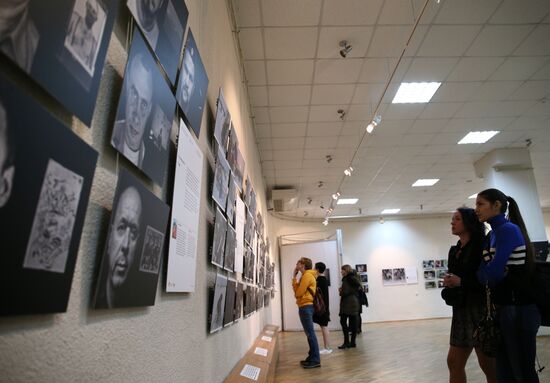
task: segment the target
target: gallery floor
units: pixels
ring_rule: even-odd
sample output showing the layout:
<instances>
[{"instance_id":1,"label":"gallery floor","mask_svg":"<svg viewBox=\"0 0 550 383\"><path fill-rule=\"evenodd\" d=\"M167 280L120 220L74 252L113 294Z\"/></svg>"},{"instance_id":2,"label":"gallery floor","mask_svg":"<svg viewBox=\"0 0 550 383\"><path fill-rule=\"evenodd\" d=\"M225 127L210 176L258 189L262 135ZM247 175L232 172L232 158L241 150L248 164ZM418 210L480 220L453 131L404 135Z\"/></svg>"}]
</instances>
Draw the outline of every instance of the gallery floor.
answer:
<instances>
[{"instance_id":1,"label":"gallery floor","mask_svg":"<svg viewBox=\"0 0 550 383\"><path fill-rule=\"evenodd\" d=\"M296 382L304 383L313 382L324 382L351 383L357 382L380 383L437 383L449 381L446 362L450 324L450 319L434 319L427 320L363 324L363 333L357 336L357 349L338 350L337 346L342 343L342 335L340 331L331 332L331 345L334 350L332 354L321 356L322 367L308 370L300 368L299 361L307 356L307 340L302 332L284 332L279 335L279 361L277 367L275 381L283 383ZM538 337L538 351L540 363L547 366L540 376L540 382L550 382L550 336ZM484 377L477 364L477 360L474 352L467 365L468 382L485 382ZM322 337L319 331L317 336L322 345Z\"/></svg>"}]
</instances>

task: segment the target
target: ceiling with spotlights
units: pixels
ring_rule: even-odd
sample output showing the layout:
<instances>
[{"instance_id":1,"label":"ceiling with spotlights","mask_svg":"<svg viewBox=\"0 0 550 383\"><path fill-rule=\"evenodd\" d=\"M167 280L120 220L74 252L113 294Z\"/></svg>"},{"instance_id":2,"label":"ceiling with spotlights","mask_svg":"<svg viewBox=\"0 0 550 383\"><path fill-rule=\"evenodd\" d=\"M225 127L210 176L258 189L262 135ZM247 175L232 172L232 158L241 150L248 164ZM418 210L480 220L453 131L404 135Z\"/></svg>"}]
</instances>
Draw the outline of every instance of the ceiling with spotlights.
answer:
<instances>
[{"instance_id":1,"label":"ceiling with spotlights","mask_svg":"<svg viewBox=\"0 0 550 383\"><path fill-rule=\"evenodd\" d=\"M444 213L464 204L473 205L468 197L483 188L483 181L475 176L473 163L493 149L529 146L541 205L550 208L550 1L540 0L423 0L230 0L234 13L266 189L291 188L298 190L299 200L296 209L283 214L298 217L324 217L334 193L341 192L341 198L359 198L355 205L334 205L334 216L377 216L385 208L400 208L399 214ZM429 103L391 104L401 82L442 82ZM457 144L469 131L501 131L485 144ZM431 187L410 187L418 179L440 179ZM382 120L370 135L364 130L377 114ZM341 40L351 46L344 59L340 54ZM349 178L343 174L351 165L354 170Z\"/></svg>"}]
</instances>

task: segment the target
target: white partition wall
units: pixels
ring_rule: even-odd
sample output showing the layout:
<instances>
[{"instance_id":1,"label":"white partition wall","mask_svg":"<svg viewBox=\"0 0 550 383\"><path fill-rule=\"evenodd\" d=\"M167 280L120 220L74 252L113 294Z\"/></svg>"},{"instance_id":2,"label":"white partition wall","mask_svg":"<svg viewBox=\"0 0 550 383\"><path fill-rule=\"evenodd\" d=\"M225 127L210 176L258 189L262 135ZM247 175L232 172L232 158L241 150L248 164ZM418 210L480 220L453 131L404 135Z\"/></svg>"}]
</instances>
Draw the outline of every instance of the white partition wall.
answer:
<instances>
[{"instance_id":1,"label":"white partition wall","mask_svg":"<svg viewBox=\"0 0 550 383\"><path fill-rule=\"evenodd\" d=\"M339 299L338 288L340 284L340 264L338 256L336 240L309 242L296 244L282 245L280 251L281 275L283 310L283 331L301 331L302 327L299 319L298 312L291 281L294 268L297 261L302 257L307 257L311 259L314 265L317 262L322 262L326 265L330 275L329 298L329 303L331 319L329 326L330 329L339 329Z\"/></svg>"}]
</instances>

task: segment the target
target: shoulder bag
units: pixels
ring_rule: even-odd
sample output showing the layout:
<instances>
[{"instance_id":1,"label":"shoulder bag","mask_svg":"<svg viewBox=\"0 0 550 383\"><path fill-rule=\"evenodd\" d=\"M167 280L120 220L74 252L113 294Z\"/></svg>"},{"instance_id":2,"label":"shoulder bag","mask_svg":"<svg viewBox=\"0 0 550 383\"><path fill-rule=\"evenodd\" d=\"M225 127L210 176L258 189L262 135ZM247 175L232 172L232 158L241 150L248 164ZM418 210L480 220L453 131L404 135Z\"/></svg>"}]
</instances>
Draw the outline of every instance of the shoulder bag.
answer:
<instances>
[{"instance_id":1,"label":"shoulder bag","mask_svg":"<svg viewBox=\"0 0 550 383\"><path fill-rule=\"evenodd\" d=\"M319 287L317 287L315 294L312 289L308 286L308 291L310 292L313 297L314 315L317 316L323 315L326 311L326 309L322 293Z\"/></svg>"},{"instance_id":2,"label":"shoulder bag","mask_svg":"<svg viewBox=\"0 0 550 383\"><path fill-rule=\"evenodd\" d=\"M500 328L498 326L495 319L496 314L496 310L491 301L491 293L487 284L486 287L486 305L485 310L486 312L484 316L480 321L477 327L474 331L473 336L474 341L481 349L483 353L490 357L495 357L498 346L500 342L501 336Z\"/></svg>"}]
</instances>

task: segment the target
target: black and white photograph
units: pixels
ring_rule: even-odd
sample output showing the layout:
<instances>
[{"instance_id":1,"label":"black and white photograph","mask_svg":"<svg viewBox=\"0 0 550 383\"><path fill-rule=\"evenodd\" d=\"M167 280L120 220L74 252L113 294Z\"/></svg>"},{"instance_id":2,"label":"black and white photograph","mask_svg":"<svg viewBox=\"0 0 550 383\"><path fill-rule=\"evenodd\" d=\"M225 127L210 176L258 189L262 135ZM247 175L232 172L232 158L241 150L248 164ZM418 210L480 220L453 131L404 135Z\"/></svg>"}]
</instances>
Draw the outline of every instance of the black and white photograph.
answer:
<instances>
[{"instance_id":1,"label":"black and white photograph","mask_svg":"<svg viewBox=\"0 0 550 383\"><path fill-rule=\"evenodd\" d=\"M168 0L128 0L127 5L141 31L144 35L150 47L155 53L172 84L175 84L176 75L186 27L189 13L184 1Z\"/></svg>"},{"instance_id":2,"label":"black and white photograph","mask_svg":"<svg viewBox=\"0 0 550 383\"><path fill-rule=\"evenodd\" d=\"M217 149L217 157L215 169L214 181L212 191L212 197L213 199L224 212L225 210L227 197L228 193L230 173L230 168L228 163L225 157L225 155L221 149Z\"/></svg>"},{"instance_id":3,"label":"black and white photograph","mask_svg":"<svg viewBox=\"0 0 550 383\"><path fill-rule=\"evenodd\" d=\"M141 181L124 169L119 174L106 242L97 281L94 308L110 308L144 306L152 306L155 302L163 244L168 222L169 207L144 186Z\"/></svg>"},{"instance_id":4,"label":"black and white photograph","mask_svg":"<svg viewBox=\"0 0 550 383\"><path fill-rule=\"evenodd\" d=\"M216 213L214 225L214 230L211 263L219 267L223 268L224 264L224 253L226 238L227 226L227 222L221 211L218 209L216 209Z\"/></svg>"},{"instance_id":5,"label":"black and white photograph","mask_svg":"<svg viewBox=\"0 0 550 383\"><path fill-rule=\"evenodd\" d=\"M143 272L158 274L162 258L162 253L164 242L164 234L152 227L148 226L145 234L143 248L141 255L139 270Z\"/></svg>"},{"instance_id":6,"label":"black and white photograph","mask_svg":"<svg viewBox=\"0 0 550 383\"><path fill-rule=\"evenodd\" d=\"M236 231L232 226L228 224L227 226L227 230L224 255L224 269L230 271L234 271L235 260L236 238Z\"/></svg>"},{"instance_id":7,"label":"black and white photograph","mask_svg":"<svg viewBox=\"0 0 550 383\"><path fill-rule=\"evenodd\" d=\"M236 286L236 280L228 279L227 283L226 292L225 305L223 323L224 326L227 326L233 323L234 319L235 304Z\"/></svg>"},{"instance_id":8,"label":"black and white photograph","mask_svg":"<svg viewBox=\"0 0 550 383\"><path fill-rule=\"evenodd\" d=\"M363 291L364 289L365 293L368 293L369 291L369 284L367 283L363 283L362 285L363 287Z\"/></svg>"},{"instance_id":9,"label":"black and white photograph","mask_svg":"<svg viewBox=\"0 0 550 383\"><path fill-rule=\"evenodd\" d=\"M111 139L111 145L134 165L140 169L157 184L163 185L167 166L169 153L168 142L175 113L175 100L170 89L159 70L140 32L136 30L134 34L128 60L116 117Z\"/></svg>"},{"instance_id":10,"label":"black and white photograph","mask_svg":"<svg viewBox=\"0 0 550 383\"><path fill-rule=\"evenodd\" d=\"M424 273L424 279L429 280L434 280L436 275L435 272L435 270L425 270Z\"/></svg>"},{"instance_id":11,"label":"black and white photograph","mask_svg":"<svg viewBox=\"0 0 550 383\"><path fill-rule=\"evenodd\" d=\"M439 260L435 260L434 263L436 269L446 269L447 267L447 260L445 259L437 259Z\"/></svg>"},{"instance_id":12,"label":"black and white photograph","mask_svg":"<svg viewBox=\"0 0 550 383\"><path fill-rule=\"evenodd\" d=\"M227 151L228 139L230 128L231 116L224 98L222 89L220 88L217 102L216 121L215 119L214 137L219 147L221 147L223 152L226 153Z\"/></svg>"},{"instance_id":13,"label":"black and white photograph","mask_svg":"<svg viewBox=\"0 0 550 383\"><path fill-rule=\"evenodd\" d=\"M436 278L441 279L442 279L446 276L447 272L447 270L445 269L437 269L436 272Z\"/></svg>"},{"instance_id":14,"label":"black and white photograph","mask_svg":"<svg viewBox=\"0 0 550 383\"><path fill-rule=\"evenodd\" d=\"M434 269L435 261L433 260L423 260L423 270L432 270Z\"/></svg>"},{"instance_id":15,"label":"black and white photograph","mask_svg":"<svg viewBox=\"0 0 550 383\"><path fill-rule=\"evenodd\" d=\"M226 213L228 221L231 225L235 226L235 221L237 190L237 186L235 183L235 178L231 172L229 179L228 193L226 207Z\"/></svg>"},{"instance_id":16,"label":"black and white photograph","mask_svg":"<svg viewBox=\"0 0 550 383\"><path fill-rule=\"evenodd\" d=\"M37 0L0 1L0 51L31 77L86 125L90 126L109 42L118 2L110 0L60 0L53 2Z\"/></svg>"},{"instance_id":17,"label":"black and white photograph","mask_svg":"<svg viewBox=\"0 0 550 383\"><path fill-rule=\"evenodd\" d=\"M361 282L365 283L368 282L368 274L364 272L360 272L362 273L359 273L359 275Z\"/></svg>"},{"instance_id":18,"label":"black and white photograph","mask_svg":"<svg viewBox=\"0 0 550 383\"><path fill-rule=\"evenodd\" d=\"M229 144L227 154L227 158L231 168L235 176L236 182L240 191L243 187L244 174L245 168L245 163L244 158L241 152L239 147L239 143L236 131L232 122L231 125L229 139Z\"/></svg>"},{"instance_id":19,"label":"black and white photograph","mask_svg":"<svg viewBox=\"0 0 550 383\"><path fill-rule=\"evenodd\" d=\"M227 277L217 273L212 305L211 310L210 333L213 333L223 328L223 323L225 311L225 304L226 290L228 281Z\"/></svg>"},{"instance_id":20,"label":"black and white photograph","mask_svg":"<svg viewBox=\"0 0 550 383\"><path fill-rule=\"evenodd\" d=\"M356 263L355 268L358 273L366 273L367 271L367 265L365 264L357 264Z\"/></svg>"},{"instance_id":21,"label":"black and white photograph","mask_svg":"<svg viewBox=\"0 0 550 383\"><path fill-rule=\"evenodd\" d=\"M427 281L429 282L425 282L425 288L428 289L433 289L437 288L437 285L435 281Z\"/></svg>"},{"instance_id":22,"label":"black and white photograph","mask_svg":"<svg viewBox=\"0 0 550 383\"><path fill-rule=\"evenodd\" d=\"M41 105L0 74L0 231L4 240L2 244L3 263L0 272L0 315L12 315L62 312L66 311L85 216L98 155L96 151L83 141L67 127L43 109Z\"/></svg>"},{"instance_id":23,"label":"black and white photograph","mask_svg":"<svg viewBox=\"0 0 550 383\"><path fill-rule=\"evenodd\" d=\"M102 39L107 16L105 7L102 2L95 0L76 0L73 8L64 42L64 47L69 51L72 56L83 68L91 77L94 75L95 65L97 59L99 43Z\"/></svg>"},{"instance_id":24,"label":"black and white photograph","mask_svg":"<svg viewBox=\"0 0 550 383\"><path fill-rule=\"evenodd\" d=\"M393 282L397 284L404 284L406 281L405 269L403 268L396 268L392 270L393 274Z\"/></svg>"},{"instance_id":25,"label":"black and white photograph","mask_svg":"<svg viewBox=\"0 0 550 383\"><path fill-rule=\"evenodd\" d=\"M254 233L254 219L250 212L246 216L245 226L244 230L244 234L245 242L251 245L252 247L252 241Z\"/></svg>"},{"instance_id":26,"label":"black and white photograph","mask_svg":"<svg viewBox=\"0 0 550 383\"><path fill-rule=\"evenodd\" d=\"M444 281L442 280L438 280L437 283L438 287L437 285L438 288L442 288L446 287L444 285Z\"/></svg>"},{"instance_id":27,"label":"black and white photograph","mask_svg":"<svg viewBox=\"0 0 550 383\"><path fill-rule=\"evenodd\" d=\"M234 310L234 319L235 321L241 318L242 314L243 293L243 284L237 281L236 294Z\"/></svg>"},{"instance_id":28,"label":"black and white photograph","mask_svg":"<svg viewBox=\"0 0 550 383\"><path fill-rule=\"evenodd\" d=\"M64 273L76 215L83 183L83 177L64 167L54 160L50 159L47 166L33 223L23 265L24 268Z\"/></svg>"},{"instance_id":29,"label":"black and white photograph","mask_svg":"<svg viewBox=\"0 0 550 383\"><path fill-rule=\"evenodd\" d=\"M393 273L392 269L382 269L382 277L383 285L390 285L395 284L393 281Z\"/></svg>"},{"instance_id":30,"label":"black and white photograph","mask_svg":"<svg viewBox=\"0 0 550 383\"><path fill-rule=\"evenodd\" d=\"M191 30L188 33L176 91L176 97L179 105L182 110L187 121L198 139L199 137L202 119L209 81Z\"/></svg>"}]
</instances>

